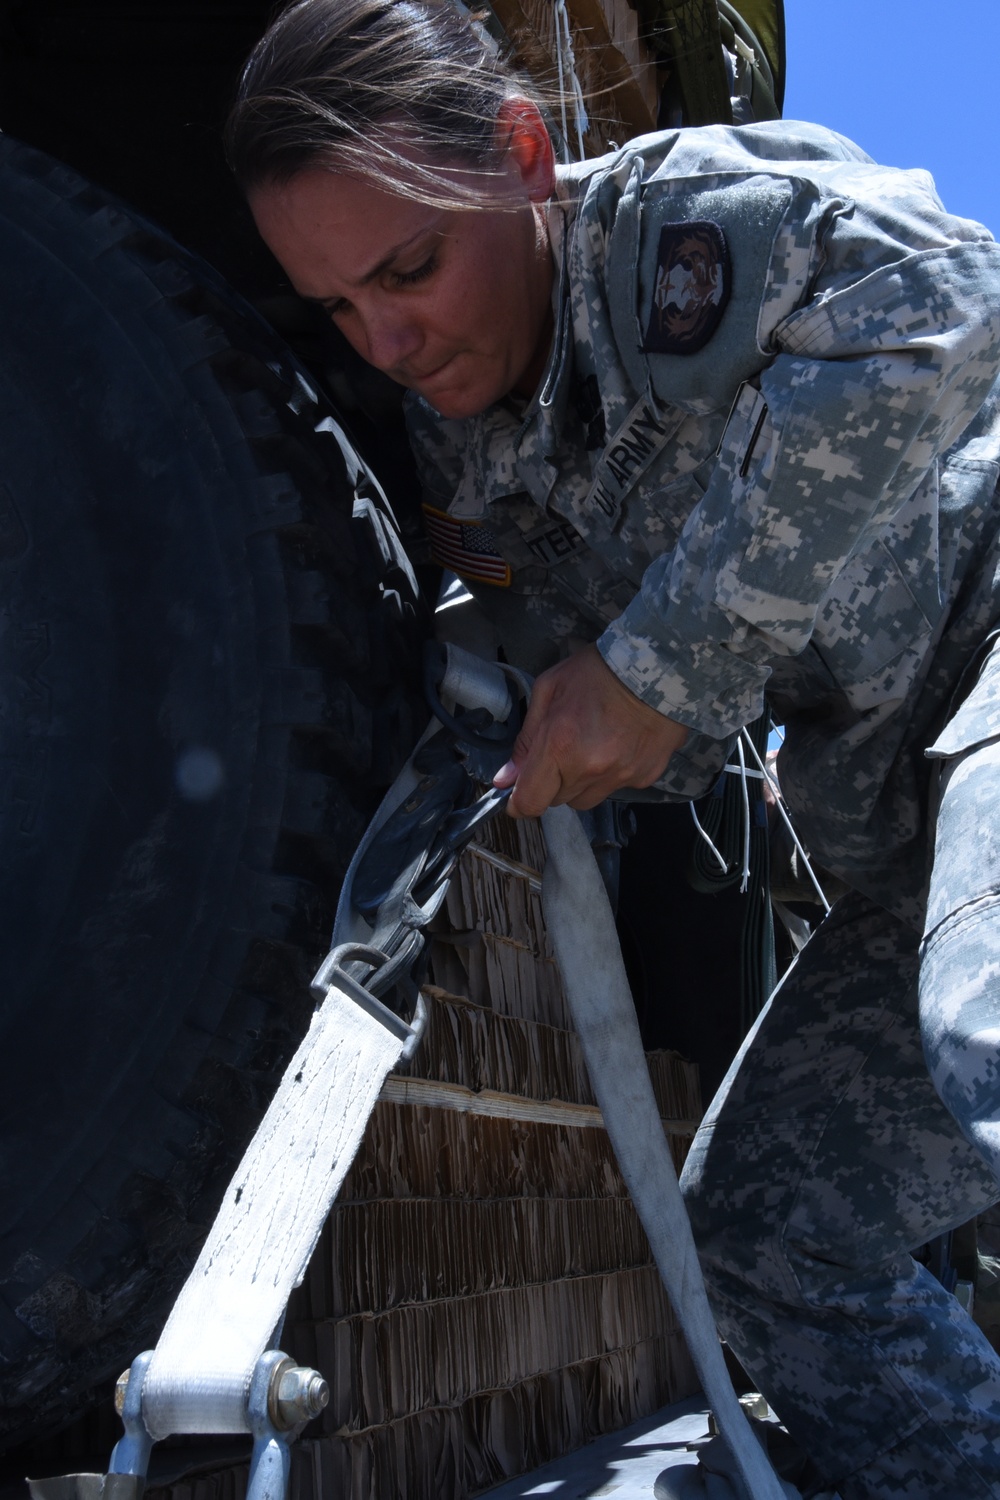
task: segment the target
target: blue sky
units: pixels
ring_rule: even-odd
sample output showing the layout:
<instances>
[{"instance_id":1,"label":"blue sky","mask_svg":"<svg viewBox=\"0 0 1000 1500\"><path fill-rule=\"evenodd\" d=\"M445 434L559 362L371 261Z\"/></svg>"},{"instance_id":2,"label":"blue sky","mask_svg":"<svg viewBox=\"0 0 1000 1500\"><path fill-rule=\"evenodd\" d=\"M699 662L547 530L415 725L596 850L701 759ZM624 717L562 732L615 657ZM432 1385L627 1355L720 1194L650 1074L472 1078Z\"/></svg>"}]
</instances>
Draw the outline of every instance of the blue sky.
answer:
<instances>
[{"instance_id":1,"label":"blue sky","mask_svg":"<svg viewBox=\"0 0 1000 1500\"><path fill-rule=\"evenodd\" d=\"M996 76L1000 67L1000 0L785 0L788 62L784 117L813 119L851 137L875 159L899 167L923 166L932 172L946 207L952 212L981 221L1000 238L1000 114Z\"/></svg>"}]
</instances>

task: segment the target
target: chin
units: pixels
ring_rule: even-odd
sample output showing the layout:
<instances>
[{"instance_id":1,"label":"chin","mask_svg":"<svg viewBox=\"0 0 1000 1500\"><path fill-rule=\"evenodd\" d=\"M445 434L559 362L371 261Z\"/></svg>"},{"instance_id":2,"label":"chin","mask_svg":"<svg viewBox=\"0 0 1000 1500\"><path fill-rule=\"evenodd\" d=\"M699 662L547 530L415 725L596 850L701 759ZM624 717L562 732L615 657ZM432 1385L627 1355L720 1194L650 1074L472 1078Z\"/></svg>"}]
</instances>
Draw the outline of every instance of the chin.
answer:
<instances>
[{"instance_id":1,"label":"chin","mask_svg":"<svg viewBox=\"0 0 1000 1500\"><path fill-rule=\"evenodd\" d=\"M483 380L477 381L473 380L464 383L457 381L435 388L433 384L425 388L418 388L418 394L445 420L464 420L477 416L502 399L509 391L501 384Z\"/></svg>"},{"instance_id":2,"label":"chin","mask_svg":"<svg viewBox=\"0 0 1000 1500\"><path fill-rule=\"evenodd\" d=\"M493 404L492 400L483 401L474 399L470 394L459 392L435 395L425 394L424 398L439 416L446 420L464 420L472 418L480 414Z\"/></svg>"}]
</instances>

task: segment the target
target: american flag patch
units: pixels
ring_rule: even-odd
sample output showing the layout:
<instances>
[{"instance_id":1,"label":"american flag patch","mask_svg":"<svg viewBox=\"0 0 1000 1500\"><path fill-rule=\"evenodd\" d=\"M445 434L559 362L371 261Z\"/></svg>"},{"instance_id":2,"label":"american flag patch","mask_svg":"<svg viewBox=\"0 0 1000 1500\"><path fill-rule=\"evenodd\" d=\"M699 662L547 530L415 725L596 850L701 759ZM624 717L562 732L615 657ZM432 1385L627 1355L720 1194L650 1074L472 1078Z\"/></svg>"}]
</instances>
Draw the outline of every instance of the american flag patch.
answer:
<instances>
[{"instance_id":1,"label":"american flag patch","mask_svg":"<svg viewBox=\"0 0 1000 1500\"><path fill-rule=\"evenodd\" d=\"M511 569L494 545L494 533L486 525L462 521L424 503L422 507L434 561L461 576L502 587L511 585Z\"/></svg>"}]
</instances>

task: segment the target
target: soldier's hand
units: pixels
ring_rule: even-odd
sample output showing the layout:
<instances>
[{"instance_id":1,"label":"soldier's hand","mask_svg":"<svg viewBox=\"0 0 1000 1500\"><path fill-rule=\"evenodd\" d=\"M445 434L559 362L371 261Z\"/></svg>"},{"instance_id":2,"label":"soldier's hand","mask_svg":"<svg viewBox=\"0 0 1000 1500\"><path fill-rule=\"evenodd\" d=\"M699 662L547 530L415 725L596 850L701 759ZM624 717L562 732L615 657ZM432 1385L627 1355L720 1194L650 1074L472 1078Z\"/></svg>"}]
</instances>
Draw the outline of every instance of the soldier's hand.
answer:
<instances>
[{"instance_id":1,"label":"soldier's hand","mask_svg":"<svg viewBox=\"0 0 1000 1500\"><path fill-rule=\"evenodd\" d=\"M626 688L604 662L595 646L588 646L538 677L526 717L510 760L493 779L498 788L516 785L506 808L513 817L538 816L549 806L565 803L580 810L592 808L620 787L647 787L662 775L672 753L684 743L689 730L649 707Z\"/></svg>"}]
</instances>

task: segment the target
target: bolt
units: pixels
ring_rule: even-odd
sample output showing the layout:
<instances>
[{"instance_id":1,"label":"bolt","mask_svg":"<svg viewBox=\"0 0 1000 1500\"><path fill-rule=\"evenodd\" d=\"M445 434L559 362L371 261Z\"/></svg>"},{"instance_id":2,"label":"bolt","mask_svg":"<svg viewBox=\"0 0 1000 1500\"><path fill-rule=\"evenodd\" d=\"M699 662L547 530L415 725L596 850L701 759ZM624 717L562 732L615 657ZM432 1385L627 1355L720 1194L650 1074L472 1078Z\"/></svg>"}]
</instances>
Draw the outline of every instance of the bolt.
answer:
<instances>
[{"instance_id":1,"label":"bolt","mask_svg":"<svg viewBox=\"0 0 1000 1500\"><path fill-rule=\"evenodd\" d=\"M758 1392L747 1392L739 1396L739 1404L748 1419L765 1420L770 1416L770 1409L764 1396ZM717 1419L714 1412L710 1411L708 1415L708 1431L710 1435L718 1435L720 1431Z\"/></svg>"},{"instance_id":2,"label":"bolt","mask_svg":"<svg viewBox=\"0 0 1000 1500\"><path fill-rule=\"evenodd\" d=\"M127 1391L131 1372L129 1367L118 1378L115 1388L114 1401L115 1409L119 1417L123 1416Z\"/></svg>"},{"instance_id":3,"label":"bolt","mask_svg":"<svg viewBox=\"0 0 1000 1500\"><path fill-rule=\"evenodd\" d=\"M308 1421L319 1415L329 1402L329 1387L327 1381L316 1371L308 1368L287 1365L279 1368L277 1384L274 1396L274 1407L275 1425L286 1430Z\"/></svg>"},{"instance_id":4,"label":"bolt","mask_svg":"<svg viewBox=\"0 0 1000 1500\"><path fill-rule=\"evenodd\" d=\"M764 1396L758 1392L747 1392L739 1396L739 1403L748 1417L764 1420L770 1416L769 1406Z\"/></svg>"}]
</instances>

